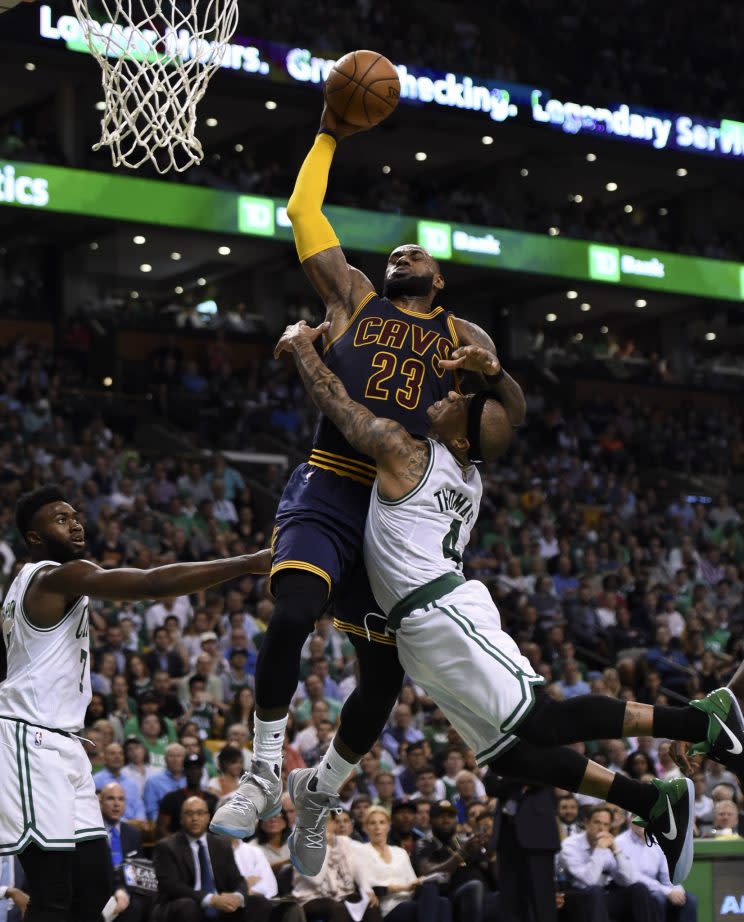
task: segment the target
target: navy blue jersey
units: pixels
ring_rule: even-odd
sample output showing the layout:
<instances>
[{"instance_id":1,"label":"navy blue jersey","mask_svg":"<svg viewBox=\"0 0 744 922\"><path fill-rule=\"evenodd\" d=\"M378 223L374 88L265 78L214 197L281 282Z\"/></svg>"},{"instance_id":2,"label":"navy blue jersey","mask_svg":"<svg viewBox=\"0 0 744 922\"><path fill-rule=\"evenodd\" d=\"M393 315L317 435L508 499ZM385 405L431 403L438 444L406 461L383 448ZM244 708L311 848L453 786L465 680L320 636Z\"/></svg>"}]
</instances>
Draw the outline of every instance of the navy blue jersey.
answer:
<instances>
[{"instance_id":1,"label":"navy blue jersey","mask_svg":"<svg viewBox=\"0 0 744 922\"><path fill-rule=\"evenodd\" d=\"M431 429L426 409L455 387L454 374L441 367L440 360L449 357L458 344L452 318L442 307L436 308L427 314L397 307L386 298L380 297L373 292L364 298L350 317L343 331L325 347L324 362L342 381L352 400L368 407L375 415L397 421L413 434L423 436ZM309 463L313 466L372 484L374 477L374 461L353 449L333 423L321 415L316 431Z\"/></svg>"}]
</instances>

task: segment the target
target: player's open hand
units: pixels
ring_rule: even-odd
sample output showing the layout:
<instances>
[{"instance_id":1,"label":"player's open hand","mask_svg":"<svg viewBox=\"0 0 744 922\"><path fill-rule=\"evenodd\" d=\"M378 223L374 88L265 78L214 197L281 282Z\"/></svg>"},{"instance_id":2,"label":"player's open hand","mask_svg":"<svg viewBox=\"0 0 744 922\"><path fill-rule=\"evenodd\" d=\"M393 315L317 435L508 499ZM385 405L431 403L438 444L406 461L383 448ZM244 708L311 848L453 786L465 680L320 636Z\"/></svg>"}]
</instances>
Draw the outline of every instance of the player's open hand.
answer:
<instances>
[{"instance_id":1,"label":"player's open hand","mask_svg":"<svg viewBox=\"0 0 744 922\"><path fill-rule=\"evenodd\" d=\"M682 741L673 741L669 751L670 756L683 773L688 776L701 769L701 764L703 759L702 755L690 755L689 751L692 745L690 742Z\"/></svg>"},{"instance_id":2,"label":"player's open hand","mask_svg":"<svg viewBox=\"0 0 744 922\"><path fill-rule=\"evenodd\" d=\"M335 137L338 142L356 133L366 130L368 128L355 126L345 121L335 114L326 101L322 114L320 124L320 129L328 131Z\"/></svg>"},{"instance_id":3,"label":"player's open hand","mask_svg":"<svg viewBox=\"0 0 744 922\"><path fill-rule=\"evenodd\" d=\"M497 356L492 352L482 347L474 345L461 346L454 351L449 359L440 359L440 366L447 370L460 369L464 371L480 372L486 375L491 376L498 374L501 369L501 364Z\"/></svg>"},{"instance_id":4,"label":"player's open hand","mask_svg":"<svg viewBox=\"0 0 744 922\"><path fill-rule=\"evenodd\" d=\"M288 325L275 347L274 354L274 358L278 358L282 352L289 352L293 350L299 341L313 342L329 329L330 323L325 321L316 327L310 327L303 319L297 323Z\"/></svg>"}]
</instances>

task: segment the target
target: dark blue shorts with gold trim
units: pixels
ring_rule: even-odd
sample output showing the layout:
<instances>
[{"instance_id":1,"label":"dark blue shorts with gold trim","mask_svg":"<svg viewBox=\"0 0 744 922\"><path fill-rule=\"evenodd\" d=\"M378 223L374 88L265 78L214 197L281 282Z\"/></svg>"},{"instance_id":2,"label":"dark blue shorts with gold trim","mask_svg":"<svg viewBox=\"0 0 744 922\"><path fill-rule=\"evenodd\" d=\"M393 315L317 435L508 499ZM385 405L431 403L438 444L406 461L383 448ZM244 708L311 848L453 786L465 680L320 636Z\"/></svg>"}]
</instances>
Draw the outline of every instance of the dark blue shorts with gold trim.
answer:
<instances>
[{"instance_id":1,"label":"dark blue shorts with gold trim","mask_svg":"<svg viewBox=\"0 0 744 922\"><path fill-rule=\"evenodd\" d=\"M363 564L363 539L374 469L354 477L346 476L315 462L315 452L310 461L297 467L288 481L278 507L272 546L272 562L271 577L285 570L296 569L316 574L326 582L335 626L355 638L364 637L377 643L394 644L394 640L384 634L384 619L374 616L380 611L372 594Z\"/></svg>"}]
</instances>

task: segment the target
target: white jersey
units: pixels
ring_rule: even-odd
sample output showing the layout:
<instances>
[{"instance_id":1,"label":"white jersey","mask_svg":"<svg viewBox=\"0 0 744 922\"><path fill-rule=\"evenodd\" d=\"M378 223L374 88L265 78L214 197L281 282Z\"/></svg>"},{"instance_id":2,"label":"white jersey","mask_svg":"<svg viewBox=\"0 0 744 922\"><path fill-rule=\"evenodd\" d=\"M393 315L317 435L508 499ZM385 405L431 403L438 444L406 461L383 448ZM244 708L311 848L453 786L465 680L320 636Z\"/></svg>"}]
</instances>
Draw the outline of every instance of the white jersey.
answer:
<instances>
[{"instance_id":1,"label":"white jersey","mask_svg":"<svg viewBox=\"0 0 744 922\"><path fill-rule=\"evenodd\" d=\"M38 569L60 565L55 561L45 560L24 566L8 590L2 609L2 632L7 652L7 677L0 685L0 717L16 718L38 726L75 732L83 726L85 713L91 698L89 647L88 596L82 596L74 603L60 622L52 628L37 628L29 621L24 606L24 595Z\"/></svg>"},{"instance_id":2,"label":"white jersey","mask_svg":"<svg viewBox=\"0 0 744 922\"><path fill-rule=\"evenodd\" d=\"M395 501L389 501L380 497L375 480L365 530L364 552L366 568L375 598L386 616L400 602L424 586L441 577L461 578L463 553L478 515L482 492L481 478L474 464L463 470L449 450L439 443L429 439L430 454L426 471L420 483L406 495Z\"/></svg>"}]
</instances>

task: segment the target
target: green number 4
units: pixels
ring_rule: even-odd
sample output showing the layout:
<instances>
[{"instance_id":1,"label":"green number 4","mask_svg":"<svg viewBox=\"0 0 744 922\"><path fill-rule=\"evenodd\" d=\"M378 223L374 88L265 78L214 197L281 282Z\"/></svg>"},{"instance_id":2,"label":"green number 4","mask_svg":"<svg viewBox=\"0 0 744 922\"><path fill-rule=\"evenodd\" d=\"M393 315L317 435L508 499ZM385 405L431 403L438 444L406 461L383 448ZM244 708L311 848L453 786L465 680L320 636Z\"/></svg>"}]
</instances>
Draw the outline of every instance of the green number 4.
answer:
<instances>
[{"instance_id":1,"label":"green number 4","mask_svg":"<svg viewBox=\"0 0 744 922\"><path fill-rule=\"evenodd\" d=\"M82 693L84 689L84 681L87 658L88 658L88 651L81 648L80 654L80 658L82 665L80 681L79 686L79 691Z\"/></svg>"},{"instance_id":2,"label":"green number 4","mask_svg":"<svg viewBox=\"0 0 744 922\"><path fill-rule=\"evenodd\" d=\"M457 548L462 521L458 519L453 519L449 530L445 536L442 543L443 554L445 558L453 559L460 567L462 564L462 557Z\"/></svg>"}]
</instances>

